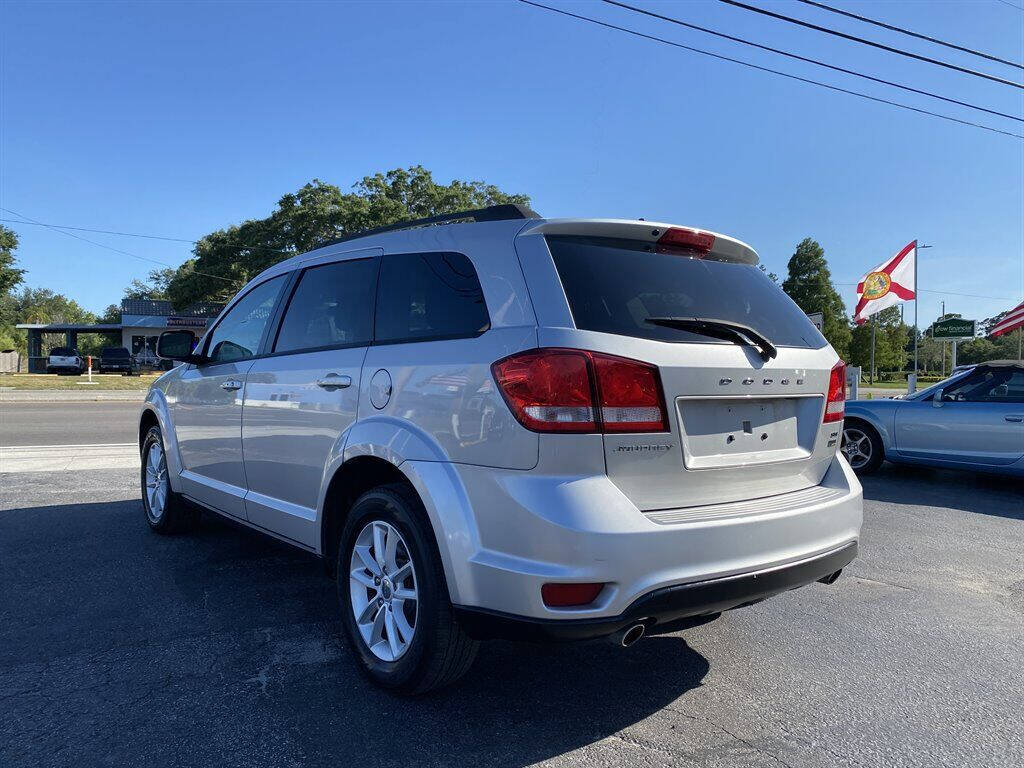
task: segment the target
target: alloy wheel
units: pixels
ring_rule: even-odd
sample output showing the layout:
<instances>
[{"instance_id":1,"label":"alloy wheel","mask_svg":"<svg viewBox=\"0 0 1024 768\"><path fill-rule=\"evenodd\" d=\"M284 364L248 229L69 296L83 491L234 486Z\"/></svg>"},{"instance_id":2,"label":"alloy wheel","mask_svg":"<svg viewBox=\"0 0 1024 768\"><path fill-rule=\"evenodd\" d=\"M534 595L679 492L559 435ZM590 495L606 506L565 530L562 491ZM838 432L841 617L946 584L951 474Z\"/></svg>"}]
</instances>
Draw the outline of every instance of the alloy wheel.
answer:
<instances>
[{"instance_id":1,"label":"alloy wheel","mask_svg":"<svg viewBox=\"0 0 1024 768\"><path fill-rule=\"evenodd\" d=\"M350 585L351 607L360 635L368 648L379 659L390 662L396 661L407 651L415 633L418 609L418 595L416 573L410 550L396 527L382 520L374 520L365 525L355 540L350 559Z\"/></svg>"},{"instance_id":2,"label":"alloy wheel","mask_svg":"<svg viewBox=\"0 0 1024 768\"><path fill-rule=\"evenodd\" d=\"M841 450L852 468L856 470L864 467L872 459L873 447L870 437L862 430L856 427L845 427L843 433L843 437Z\"/></svg>"},{"instance_id":3,"label":"alloy wheel","mask_svg":"<svg viewBox=\"0 0 1024 768\"><path fill-rule=\"evenodd\" d=\"M166 460L162 446L159 441L154 441L147 452L146 460L145 477L147 508L147 514L155 524L162 518L166 505L168 493L168 485Z\"/></svg>"}]
</instances>

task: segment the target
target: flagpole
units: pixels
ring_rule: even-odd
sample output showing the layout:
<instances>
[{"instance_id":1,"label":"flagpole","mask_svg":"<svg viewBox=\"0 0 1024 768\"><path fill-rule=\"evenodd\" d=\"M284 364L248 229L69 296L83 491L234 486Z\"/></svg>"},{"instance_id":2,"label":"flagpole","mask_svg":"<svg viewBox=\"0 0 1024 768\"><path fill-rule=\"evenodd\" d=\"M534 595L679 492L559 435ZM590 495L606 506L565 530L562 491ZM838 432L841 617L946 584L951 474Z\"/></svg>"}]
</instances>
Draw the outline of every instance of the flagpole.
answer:
<instances>
[{"instance_id":1,"label":"flagpole","mask_svg":"<svg viewBox=\"0 0 1024 768\"><path fill-rule=\"evenodd\" d=\"M871 342L870 365L870 382L873 387L875 374L875 334L876 330L875 323L875 316L874 313L871 317Z\"/></svg>"}]
</instances>

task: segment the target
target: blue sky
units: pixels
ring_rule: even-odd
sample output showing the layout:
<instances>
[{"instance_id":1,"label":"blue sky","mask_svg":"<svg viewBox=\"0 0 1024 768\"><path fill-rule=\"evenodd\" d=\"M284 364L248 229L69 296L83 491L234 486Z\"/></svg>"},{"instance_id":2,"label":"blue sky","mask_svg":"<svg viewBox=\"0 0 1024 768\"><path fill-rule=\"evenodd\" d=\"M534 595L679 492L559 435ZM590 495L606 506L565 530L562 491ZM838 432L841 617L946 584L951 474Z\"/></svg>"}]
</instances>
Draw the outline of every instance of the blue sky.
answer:
<instances>
[{"instance_id":1,"label":"blue sky","mask_svg":"<svg viewBox=\"0 0 1024 768\"><path fill-rule=\"evenodd\" d=\"M420 163L440 180L479 178L530 196L545 216L644 217L703 227L745 239L781 275L796 243L810 235L823 245L849 309L857 277L916 237L935 246L921 255L920 288L997 298L973 298L922 292L921 320L933 319L943 298L948 310L982 319L1024 298L1024 142L771 76L507 1L484 3L4 3L0 5L0 206L48 223L188 238L270 212L279 197L315 177L347 187L368 173ZM667 3L638 0L634 4L1012 114L1024 112L1023 91L820 35L708 0ZM65 293L96 312L119 300L124 285L157 266L40 228L10 223L22 239L19 257L29 283ZM1024 12L994 0L938 3L834 0L836 5L1014 60L1024 59ZM1018 132L1023 125L813 68L604 5L550 0L549 4L757 63ZM757 0L766 7L1018 80L1024 72L938 48L785 0ZM190 245L79 233L116 248L176 266L190 255Z\"/></svg>"}]
</instances>

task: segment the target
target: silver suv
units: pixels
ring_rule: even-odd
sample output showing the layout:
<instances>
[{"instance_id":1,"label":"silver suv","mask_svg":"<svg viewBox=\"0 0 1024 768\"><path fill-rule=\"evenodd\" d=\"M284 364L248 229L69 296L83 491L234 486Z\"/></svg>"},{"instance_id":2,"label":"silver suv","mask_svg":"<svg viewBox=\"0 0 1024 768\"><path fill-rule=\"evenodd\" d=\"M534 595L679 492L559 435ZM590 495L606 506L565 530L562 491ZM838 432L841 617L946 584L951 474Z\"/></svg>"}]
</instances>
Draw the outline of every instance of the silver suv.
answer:
<instances>
[{"instance_id":1,"label":"silver suv","mask_svg":"<svg viewBox=\"0 0 1024 768\"><path fill-rule=\"evenodd\" d=\"M855 556L862 517L862 488L838 450L844 409L844 364L799 308L757 268L754 250L727 236L641 220L545 219L519 206L500 206L365 232L273 266L246 285L197 343L190 331L168 331L159 339L159 355L184 363L155 381L139 421L144 509L151 528L168 533L187 527L201 506L324 558L337 579L343 623L362 665L380 685L417 694L453 681L467 670L482 638L571 640L607 636L626 646L648 633L669 632L816 580L830 583Z\"/></svg>"}]
</instances>

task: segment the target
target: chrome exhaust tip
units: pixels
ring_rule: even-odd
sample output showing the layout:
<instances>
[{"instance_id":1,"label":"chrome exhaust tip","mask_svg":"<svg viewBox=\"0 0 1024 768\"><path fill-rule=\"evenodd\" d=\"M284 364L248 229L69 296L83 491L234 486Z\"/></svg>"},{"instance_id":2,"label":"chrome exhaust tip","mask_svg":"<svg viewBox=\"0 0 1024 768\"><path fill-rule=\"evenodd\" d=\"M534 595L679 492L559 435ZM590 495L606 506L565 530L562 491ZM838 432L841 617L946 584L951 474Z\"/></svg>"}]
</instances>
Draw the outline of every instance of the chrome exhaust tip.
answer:
<instances>
[{"instance_id":1,"label":"chrome exhaust tip","mask_svg":"<svg viewBox=\"0 0 1024 768\"><path fill-rule=\"evenodd\" d=\"M842 568L836 571L819 579L819 582L828 585L835 583L838 579L842 572Z\"/></svg>"},{"instance_id":2,"label":"chrome exhaust tip","mask_svg":"<svg viewBox=\"0 0 1024 768\"><path fill-rule=\"evenodd\" d=\"M617 632L614 637L619 645L624 648L628 648L637 642L644 636L646 630L644 623L637 623Z\"/></svg>"}]
</instances>

